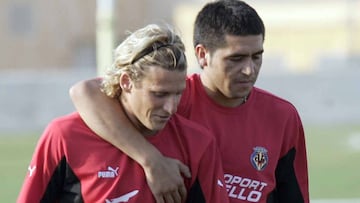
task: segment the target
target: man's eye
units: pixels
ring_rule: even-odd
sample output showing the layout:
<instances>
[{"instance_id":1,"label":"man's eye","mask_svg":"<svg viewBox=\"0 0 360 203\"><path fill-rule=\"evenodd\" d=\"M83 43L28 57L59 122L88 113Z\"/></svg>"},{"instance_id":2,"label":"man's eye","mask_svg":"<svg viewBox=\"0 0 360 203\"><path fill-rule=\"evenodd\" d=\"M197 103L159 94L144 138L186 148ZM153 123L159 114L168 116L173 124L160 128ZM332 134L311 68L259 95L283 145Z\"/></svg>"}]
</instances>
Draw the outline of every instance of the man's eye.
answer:
<instances>
[{"instance_id":1,"label":"man's eye","mask_svg":"<svg viewBox=\"0 0 360 203\"><path fill-rule=\"evenodd\" d=\"M230 59L230 61L240 61L244 58L242 57L232 57L228 59Z\"/></svg>"},{"instance_id":2,"label":"man's eye","mask_svg":"<svg viewBox=\"0 0 360 203\"><path fill-rule=\"evenodd\" d=\"M261 59L262 55L260 54L256 54L258 55L254 55L253 58L253 59L258 60L256 59Z\"/></svg>"},{"instance_id":3,"label":"man's eye","mask_svg":"<svg viewBox=\"0 0 360 203\"><path fill-rule=\"evenodd\" d=\"M157 97L163 97L167 95L166 93L160 92L153 92L153 95Z\"/></svg>"}]
</instances>

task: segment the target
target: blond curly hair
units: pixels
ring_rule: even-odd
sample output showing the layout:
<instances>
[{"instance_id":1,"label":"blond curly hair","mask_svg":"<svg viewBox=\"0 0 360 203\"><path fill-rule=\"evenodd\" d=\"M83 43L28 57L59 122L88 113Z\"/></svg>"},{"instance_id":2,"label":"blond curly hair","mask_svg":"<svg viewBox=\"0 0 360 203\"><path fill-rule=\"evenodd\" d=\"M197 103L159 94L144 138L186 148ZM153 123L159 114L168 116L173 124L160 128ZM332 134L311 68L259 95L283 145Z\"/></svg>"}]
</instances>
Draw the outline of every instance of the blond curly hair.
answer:
<instances>
[{"instance_id":1,"label":"blond curly hair","mask_svg":"<svg viewBox=\"0 0 360 203\"><path fill-rule=\"evenodd\" d=\"M136 81L140 80L146 67L153 66L158 66L170 70L184 71L187 67L187 63L185 55L185 47L178 34L176 34L168 25L167 27L154 24L150 24L134 32L125 39L114 51L114 62L108 71L107 71L102 83L102 91L108 96L113 98L119 96L121 92L121 89L119 83L119 79L123 72L127 72L132 80Z\"/></svg>"}]
</instances>

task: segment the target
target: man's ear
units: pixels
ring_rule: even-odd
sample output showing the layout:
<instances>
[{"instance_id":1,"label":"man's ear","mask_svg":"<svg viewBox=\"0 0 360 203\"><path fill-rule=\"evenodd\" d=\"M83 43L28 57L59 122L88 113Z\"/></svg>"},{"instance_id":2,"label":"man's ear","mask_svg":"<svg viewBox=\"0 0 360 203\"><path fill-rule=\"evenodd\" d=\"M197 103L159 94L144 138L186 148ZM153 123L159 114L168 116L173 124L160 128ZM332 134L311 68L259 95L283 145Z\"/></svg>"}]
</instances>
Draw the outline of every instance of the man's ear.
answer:
<instances>
[{"instance_id":1,"label":"man's ear","mask_svg":"<svg viewBox=\"0 0 360 203\"><path fill-rule=\"evenodd\" d=\"M132 81L130 77L127 73L123 73L120 77L119 82L120 88L123 90L121 91L128 92L131 90L132 86Z\"/></svg>"},{"instance_id":2,"label":"man's ear","mask_svg":"<svg viewBox=\"0 0 360 203\"><path fill-rule=\"evenodd\" d=\"M202 68L206 66L207 66L207 50L202 44L198 44L195 48L195 54L199 64L201 67Z\"/></svg>"}]
</instances>

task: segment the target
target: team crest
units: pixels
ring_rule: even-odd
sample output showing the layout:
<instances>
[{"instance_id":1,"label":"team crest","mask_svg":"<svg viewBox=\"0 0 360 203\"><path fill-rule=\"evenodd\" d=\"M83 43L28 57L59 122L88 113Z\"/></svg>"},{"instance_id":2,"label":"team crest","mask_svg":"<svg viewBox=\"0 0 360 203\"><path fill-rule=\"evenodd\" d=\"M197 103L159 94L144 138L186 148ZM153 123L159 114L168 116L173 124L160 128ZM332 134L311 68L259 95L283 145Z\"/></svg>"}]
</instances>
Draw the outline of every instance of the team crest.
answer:
<instances>
[{"instance_id":1,"label":"team crest","mask_svg":"<svg viewBox=\"0 0 360 203\"><path fill-rule=\"evenodd\" d=\"M251 163L256 170L260 171L264 170L268 163L268 157L267 150L263 147L255 147L253 153L251 155L250 159Z\"/></svg>"}]
</instances>

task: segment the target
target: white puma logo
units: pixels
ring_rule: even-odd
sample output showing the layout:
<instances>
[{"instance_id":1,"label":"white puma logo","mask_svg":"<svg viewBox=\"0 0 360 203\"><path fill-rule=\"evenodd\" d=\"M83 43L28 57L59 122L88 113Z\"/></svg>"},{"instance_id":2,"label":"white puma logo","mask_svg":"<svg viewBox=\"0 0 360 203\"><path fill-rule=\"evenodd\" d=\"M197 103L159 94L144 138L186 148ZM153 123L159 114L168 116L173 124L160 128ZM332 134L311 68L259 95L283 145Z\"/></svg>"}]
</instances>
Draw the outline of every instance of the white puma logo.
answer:
<instances>
[{"instance_id":1,"label":"white puma logo","mask_svg":"<svg viewBox=\"0 0 360 203\"><path fill-rule=\"evenodd\" d=\"M139 191L140 190L135 190L133 191L128 193L116 198L110 200L106 199L105 202L108 203L113 203L128 202L130 198L134 197Z\"/></svg>"},{"instance_id":2,"label":"white puma logo","mask_svg":"<svg viewBox=\"0 0 360 203\"><path fill-rule=\"evenodd\" d=\"M116 167L116 169L111 168L113 167L108 166L108 170L114 172L114 175L115 173L117 177L118 175L117 170L118 172L119 167Z\"/></svg>"},{"instance_id":3,"label":"white puma logo","mask_svg":"<svg viewBox=\"0 0 360 203\"><path fill-rule=\"evenodd\" d=\"M33 167L29 166L28 169L30 174L28 175L31 177L36 168L36 166L31 166Z\"/></svg>"},{"instance_id":4,"label":"white puma logo","mask_svg":"<svg viewBox=\"0 0 360 203\"><path fill-rule=\"evenodd\" d=\"M119 167L116 167L115 169L110 166L109 167L108 165L107 170L103 171L98 171L98 175L97 173L98 178L114 178L118 176L118 173Z\"/></svg>"}]
</instances>

